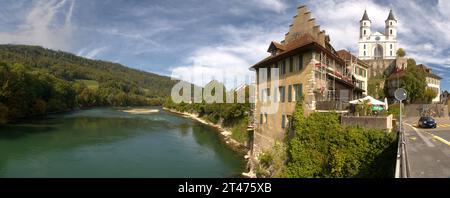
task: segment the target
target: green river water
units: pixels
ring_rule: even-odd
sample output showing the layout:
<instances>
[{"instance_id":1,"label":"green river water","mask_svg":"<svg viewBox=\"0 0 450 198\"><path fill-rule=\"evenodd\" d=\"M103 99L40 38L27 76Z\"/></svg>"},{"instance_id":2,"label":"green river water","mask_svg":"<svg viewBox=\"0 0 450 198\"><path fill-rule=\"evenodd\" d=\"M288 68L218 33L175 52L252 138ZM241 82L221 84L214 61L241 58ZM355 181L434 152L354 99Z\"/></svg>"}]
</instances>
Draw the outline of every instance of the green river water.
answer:
<instances>
[{"instance_id":1,"label":"green river water","mask_svg":"<svg viewBox=\"0 0 450 198\"><path fill-rule=\"evenodd\" d=\"M83 110L65 114L52 115L45 119L34 120L25 122L0 126L0 177L71 178L75 177L92 178L108 178L112 177L129 178L143 177L153 178L180 177L184 178L211 177L236 177L242 172L244 165L243 157L231 150L221 142L218 132L213 128L184 117L161 110L157 113L136 115L115 110L111 108L99 108L88 110Z\"/></svg>"}]
</instances>

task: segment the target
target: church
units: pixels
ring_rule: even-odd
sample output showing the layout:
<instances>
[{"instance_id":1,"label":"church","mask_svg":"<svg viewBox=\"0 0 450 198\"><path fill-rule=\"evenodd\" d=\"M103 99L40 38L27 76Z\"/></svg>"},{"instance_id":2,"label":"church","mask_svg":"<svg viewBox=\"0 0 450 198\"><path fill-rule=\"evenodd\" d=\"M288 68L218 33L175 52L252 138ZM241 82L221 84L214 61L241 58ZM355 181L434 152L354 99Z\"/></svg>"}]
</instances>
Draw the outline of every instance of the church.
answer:
<instances>
[{"instance_id":1,"label":"church","mask_svg":"<svg viewBox=\"0 0 450 198\"><path fill-rule=\"evenodd\" d=\"M377 31L372 31L371 24L372 26L372 22L369 18L367 11L365 11L361 20L360 19L360 24L359 49L359 59L364 60L385 59L391 60L396 58L396 53L398 48L397 43L397 21L394 15L392 10L390 10L388 17L385 21L385 30L383 34Z\"/></svg>"}]
</instances>

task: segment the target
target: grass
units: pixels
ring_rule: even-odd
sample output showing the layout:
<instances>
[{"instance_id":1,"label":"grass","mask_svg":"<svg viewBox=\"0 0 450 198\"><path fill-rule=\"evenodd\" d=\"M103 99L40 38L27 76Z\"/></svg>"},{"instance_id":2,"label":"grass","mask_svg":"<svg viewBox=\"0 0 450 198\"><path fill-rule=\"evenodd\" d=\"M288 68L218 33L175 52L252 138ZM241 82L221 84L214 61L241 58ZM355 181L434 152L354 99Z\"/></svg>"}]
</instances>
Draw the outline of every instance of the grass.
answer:
<instances>
[{"instance_id":1,"label":"grass","mask_svg":"<svg viewBox=\"0 0 450 198\"><path fill-rule=\"evenodd\" d=\"M241 143L245 143L246 142L248 138L247 129L248 123L248 119L246 118L241 120L233 126L231 131L232 133L231 137Z\"/></svg>"},{"instance_id":2,"label":"grass","mask_svg":"<svg viewBox=\"0 0 450 198\"><path fill-rule=\"evenodd\" d=\"M76 79L78 80L74 80L79 83L84 83L88 88L93 90L98 89L99 85L99 83L97 81L93 80L88 80L80 79Z\"/></svg>"}]
</instances>

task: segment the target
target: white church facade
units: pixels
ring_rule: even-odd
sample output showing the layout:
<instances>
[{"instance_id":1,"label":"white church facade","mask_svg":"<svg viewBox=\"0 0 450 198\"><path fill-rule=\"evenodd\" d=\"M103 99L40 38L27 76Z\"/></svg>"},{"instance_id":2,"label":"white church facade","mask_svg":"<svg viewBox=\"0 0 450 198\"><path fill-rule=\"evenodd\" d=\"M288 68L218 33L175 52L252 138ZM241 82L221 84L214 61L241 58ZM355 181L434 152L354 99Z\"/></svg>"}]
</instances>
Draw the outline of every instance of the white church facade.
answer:
<instances>
[{"instance_id":1,"label":"white church facade","mask_svg":"<svg viewBox=\"0 0 450 198\"><path fill-rule=\"evenodd\" d=\"M359 50L358 58L362 60L373 60L378 59L391 60L396 58L396 53L398 48L397 37L397 21L394 16L394 15L391 9L388 17L385 22L385 33L376 32L372 32L371 27L372 23L368 16L367 11L365 11L363 16L360 22L360 35L358 44Z\"/></svg>"}]
</instances>

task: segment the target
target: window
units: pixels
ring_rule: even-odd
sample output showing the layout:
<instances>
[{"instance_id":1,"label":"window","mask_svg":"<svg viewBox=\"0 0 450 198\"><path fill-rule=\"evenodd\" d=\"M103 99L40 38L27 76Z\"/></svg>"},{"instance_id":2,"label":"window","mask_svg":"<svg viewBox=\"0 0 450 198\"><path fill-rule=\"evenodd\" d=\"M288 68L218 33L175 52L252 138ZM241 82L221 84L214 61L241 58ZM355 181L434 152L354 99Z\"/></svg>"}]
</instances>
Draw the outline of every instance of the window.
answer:
<instances>
[{"instance_id":1,"label":"window","mask_svg":"<svg viewBox=\"0 0 450 198\"><path fill-rule=\"evenodd\" d=\"M268 67L267 70L267 78L269 82L271 79L271 67Z\"/></svg>"},{"instance_id":2,"label":"window","mask_svg":"<svg viewBox=\"0 0 450 198\"><path fill-rule=\"evenodd\" d=\"M393 33L391 32L393 32L391 28L390 32L391 36Z\"/></svg>"},{"instance_id":3,"label":"window","mask_svg":"<svg viewBox=\"0 0 450 198\"><path fill-rule=\"evenodd\" d=\"M260 117L260 124L263 124L263 120L264 122L263 118L263 114L261 112Z\"/></svg>"},{"instance_id":4,"label":"window","mask_svg":"<svg viewBox=\"0 0 450 198\"><path fill-rule=\"evenodd\" d=\"M292 115L288 115L286 116L288 129L291 130L293 129L292 119Z\"/></svg>"},{"instance_id":5,"label":"window","mask_svg":"<svg viewBox=\"0 0 450 198\"><path fill-rule=\"evenodd\" d=\"M391 50L390 52L390 56L393 56L393 52Z\"/></svg>"},{"instance_id":6,"label":"window","mask_svg":"<svg viewBox=\"0 0 450 198\"><path fill-rule=\"evenodd\" d=\"M299 69L297 70L299 71L303 69L303 55L299 55L298 66Z\"/></svg>"},{"instance_id":7,"label":"window","mask_svg":"<svg viewBox=\"0 0 450 198\"><path fill-rule=\"evenodd\" d=\"M289 62L289 72L293 73L291 72L293 72L294 64L293 57L290 57Z\"/></svg>"},{"instance_id":8,"label":"window","mask_svg":"<svg viewBox=\"0 0 450 198\"><path fill-rule=\"evenodd\" d=\"M392 22L390 22L391 27L392 26Z\"/></svg>"},{"instance_id":9,"label":"window","mask_svg":"<svg viewBox=\"0 0 450 198\"><path fill-rule=\"evenodd\" d=\"M364 51L364 56L366 56L366 51Z\"/></svg>"},{"instance_id":10,"label":"window","mask_svg":"<svg viewBox=\"0 0 450 198\"><path fill-rule=\"evenodd\" d=\"M274 102L280 102L279 94L280 96L280 94L278 89L274 91Z\"/></svg>"},{"instance_id":11,"label":"window","mask_svg":"<svg viewBox=\"0 0 450 198\"><path fill-rule=\"evenodd\" d=\"M393 49L393 44L390 44L390 49Z\"/></svg>"},{"instance_id":12,"label":"window","mask_svg":"<svg viewBox=\"0 0 450 198\"><path fill-rule=\"evenodd\" d=\"M364 43L364 49L366 49L366 45Z\"/></svg>"},{"instance_id":13,"label":"window","mask_svg":"<svg viewBox=\"0 0 450 198\"><path fill-rule=\"evenodd\" d=\"M364 22L363 25L366 26L366 22Z\"/></svg>"},{"instance_id":14,"label":"window","mask_svg":"<svg viewBox=\"0 0 450 198\"><path fill-rule=\"evenodd\" d=\"M267 123L268 121L268 114L266 112L264 115L264 123Z\"/></svg>"},{"instance_id":15,"label":"window","mask_svg":"<svg viewBox=\"0 0 450 198\"><path fill-rule=\"evenodd\" d=\"M288 88L288 102L292 102L292 85L289 85Z\"/></svg>"},{"instance_id":16,"label":"window","mask_svg":"<svg viewBox=\"0 0 450 198\"><path fill-rule=\"evenodd\" d=\"M367 72L364 68L363 70L363 77L366 77L367 76Z\"/></svg>"},{"instance_id":17,"label":"window","mask_svg":"<svg viewBox=\"0 0 450 198\"><path fill-rule=\"evenodd\" d=\"M285 101L285 87L284 86L280 86L279 88L280 98L281 102L284 103Z\"/></svg>"},{"instance_id":18,"label":"window","mask_svg":"<svg viewBox=\"0 0 450 198\"><path fill-rule=\"evenodd\" d=\"M282 117L281 120L282 118L281 123L282 121L281 126L284 130L286 127L286 115L284 114L282 114Z\"/></svg>"},{"instance_id":19,"label":"window","mask_svg":"<svg viewBox=\"0 0 450 198\"><path fill-rule=\"evenodd\" d=\"M263 89L262 92L262 98L263 102L268 102L268 100L270 96L270 88L265 88L267 89Z\"/></svg>"},{"instance_id":20,"label":"window","mask_svg":"<svg viewBox=\"0 0 450 198\"><path fill-rule=\"evenodd\" d=\"M366 35L366 30L362 31L365 33L362 34Z\"/></svg>"},{"instance_id":21,"label":"window","mask_svg":"<svg viewBox=\"0 0 450 198\"><path fill-rule=\"evenodd\" d=\"M300 101L302 96L302 84L295 84L294 86L295 96L294 100L296 101Z\"/></svg>"},{"instance_id":22,"label":"window","mask_svg":"<svg viewBox=\"0 0 450 198\"><path fill-rule=\"evenodd\" d=\"M258 68L257 70L256 68L256 84L259 84L259 73L260 73Z\"/></svg>"}]
</instances>

